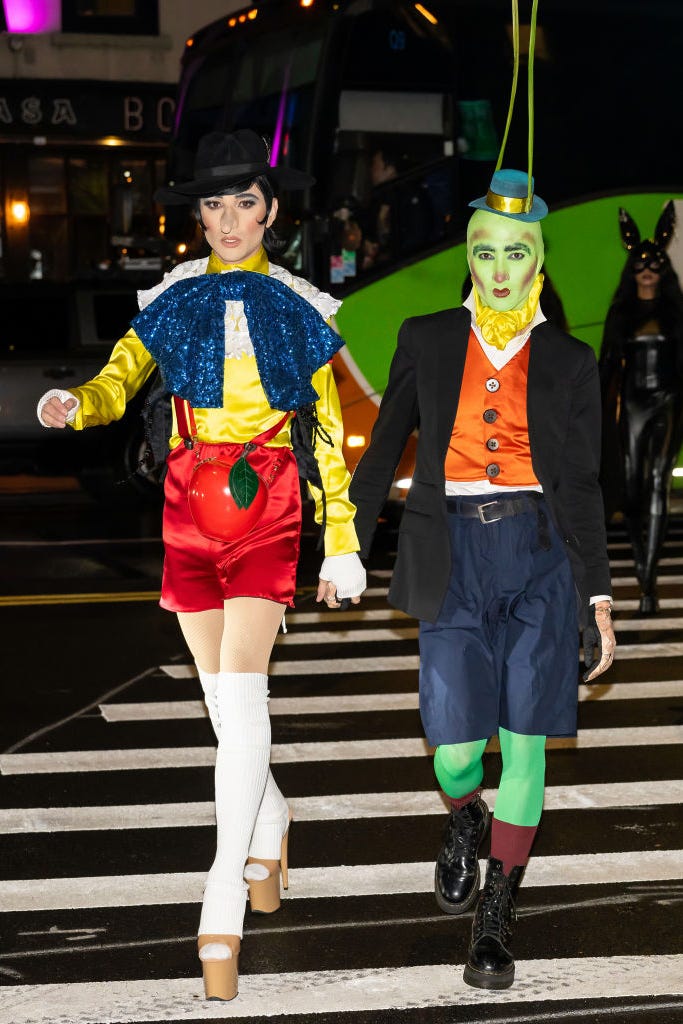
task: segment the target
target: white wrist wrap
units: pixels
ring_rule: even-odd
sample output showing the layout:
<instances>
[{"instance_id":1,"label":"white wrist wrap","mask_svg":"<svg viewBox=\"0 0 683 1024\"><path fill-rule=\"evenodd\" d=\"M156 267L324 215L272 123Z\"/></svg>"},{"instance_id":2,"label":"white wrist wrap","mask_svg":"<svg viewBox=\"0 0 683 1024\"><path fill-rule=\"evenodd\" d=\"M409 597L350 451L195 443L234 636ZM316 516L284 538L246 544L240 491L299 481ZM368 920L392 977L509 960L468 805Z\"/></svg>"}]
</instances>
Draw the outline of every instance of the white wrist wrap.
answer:
<instances>
[{"instance_id":1,"label":"white wrist wrap","mask_svg":"<svg viewBox=\"0 0 683 1024\"><path fill-rule=\"evenodd\" d=\"M328 556L324 559L319 575L321 579L335 584L338 599L360 596L366 588L366 571L357 553L353 552L347 554Z\"/></svg>"},{"instance_id":2,"label":"white wrist wrap","mask_svg":"<svg viewBox=\"0 0 683 1024\"><path fill-rule=\"evenodd\" d=\"M67 390L59 389L51 389L44 394L39 401L37 407L37 416L42 426L51 429L49 425L44 423L42 419L42 411L45 404L51 399L56 397L63 403L70 399L74 399L77 403L68 413L66 419L68 423L72 422L80 405L80 400L74 395Z\"/></svg>"}]
</instances>

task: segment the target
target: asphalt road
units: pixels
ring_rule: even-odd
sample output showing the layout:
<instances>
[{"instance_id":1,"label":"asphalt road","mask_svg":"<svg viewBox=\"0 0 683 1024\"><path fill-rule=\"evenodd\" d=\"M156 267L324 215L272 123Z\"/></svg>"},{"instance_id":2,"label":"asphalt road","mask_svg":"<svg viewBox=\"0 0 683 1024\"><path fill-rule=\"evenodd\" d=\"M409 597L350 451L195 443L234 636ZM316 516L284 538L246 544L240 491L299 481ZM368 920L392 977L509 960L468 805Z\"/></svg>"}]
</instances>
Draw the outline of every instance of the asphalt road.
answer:
<instances>
[{"instance_id":1,"label":"asphalt road","mask_svg":"<svg viewBox=\"0 0 683 1024\"><path fill-rule=\"evenodd\" d=\"M156 604L162 559L158 507L122 500L102 506L76 490L0 495L2 518L3 715L0 721L0 1024L97 1024L241 1019L256 1024L281 1018L287 1024L541 1024L679 1024L683 1019L681 760L683 672L683 519L673 520L661 568L662 611L655 620L639 619L629 548L618 528L609 532L620 650L608 681L580 692L578 739L549 742L545 811L520 897L515 941L518 980L506 993L482 993L461 982L472 915L449 919L435 907L431 881L445 816L421 733L417 701L417 624L386 605L397 535L388 523L380 529L363 605L344 614L322 612L311 599L320 559L313 525L306 523L296 608L275 647L271 668L272 770L294 813L290 851L290 889L278 915L247 915L238 998L228 1005L203 1002L194 942L202 883L214 844L212 773L215 744L191 663L173 618ZM486 799L493 805L501 763L494 743L484 756Z\"/></svg>"}]
</instances>

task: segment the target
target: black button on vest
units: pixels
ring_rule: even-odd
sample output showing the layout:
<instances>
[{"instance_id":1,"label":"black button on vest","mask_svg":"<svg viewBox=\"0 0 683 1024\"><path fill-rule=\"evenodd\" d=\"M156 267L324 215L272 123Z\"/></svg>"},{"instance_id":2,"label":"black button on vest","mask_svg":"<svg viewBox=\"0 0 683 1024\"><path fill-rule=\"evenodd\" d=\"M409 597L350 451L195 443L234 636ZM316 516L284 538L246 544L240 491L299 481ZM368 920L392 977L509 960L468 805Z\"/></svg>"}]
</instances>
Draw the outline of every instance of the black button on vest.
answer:
<instances>
[{"instance_id":1,"label":"black button on vest","mask_svg":"<svg viewBox=\"0 0 683 1024\"><path fill-rule=\"evenodd\" d=\"M492 409L486 409L483 414L483 418L486 423L491 423L495 422L497 418L497 414L496 410Z\"/></svg>"},{"instance_id":2,"label":"black button on vest","mask_svg":"<svg viewBox=\"0 0 683 1024\"><path fill-rule=\"evenodd\" d=\"M486 472L487 476L493 478L498 476L500 472L500 468L498 464L492 463L486 466Z\"/></svg>"}]
</instances>

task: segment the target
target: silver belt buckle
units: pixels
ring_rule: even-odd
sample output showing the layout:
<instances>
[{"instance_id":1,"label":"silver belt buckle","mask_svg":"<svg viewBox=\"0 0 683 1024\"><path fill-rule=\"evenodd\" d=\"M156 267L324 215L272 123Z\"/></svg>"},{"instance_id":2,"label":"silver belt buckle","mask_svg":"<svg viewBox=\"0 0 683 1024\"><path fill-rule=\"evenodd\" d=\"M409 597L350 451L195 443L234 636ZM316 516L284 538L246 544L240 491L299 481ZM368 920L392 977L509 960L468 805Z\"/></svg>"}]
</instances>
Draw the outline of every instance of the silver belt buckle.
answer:
<instances>
[{"instance_id":1,"label":"silver belt buckle","mask_svg":"<svg viewBox=\"0 0 683 1024\"><path fill-rule=\"evenodd\" d=\"M482 504L477 506L478 516L482 525L487 525L498 521L503 518L503 514L496 515L491 518L485 517L484 510L498 504L497 500Z\"/></svg>"}]
</instances>

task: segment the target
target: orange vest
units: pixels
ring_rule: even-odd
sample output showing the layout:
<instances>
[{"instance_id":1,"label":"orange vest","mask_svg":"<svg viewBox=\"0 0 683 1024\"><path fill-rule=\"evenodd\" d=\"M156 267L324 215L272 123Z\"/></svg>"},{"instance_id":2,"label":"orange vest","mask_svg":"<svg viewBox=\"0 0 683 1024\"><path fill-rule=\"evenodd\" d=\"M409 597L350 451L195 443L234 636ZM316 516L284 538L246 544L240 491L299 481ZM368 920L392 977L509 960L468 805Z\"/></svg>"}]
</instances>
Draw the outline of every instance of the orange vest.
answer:
<instances>
[{"instance_id":1,"label":"orange vest","mask_svg":"<svg viewBox=\"0 0 683 1024\"><path fill-rule=\"evenodd\" d=\"M471 329L469 339L459 403L445 463L446 480L468 482L478 481L488 478L491 483L508 487L538 485L532 466L526 406L529 351L528 343L499 371L489 361Z\"/></svg>"}]
</instances>

